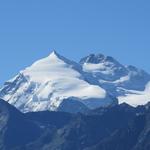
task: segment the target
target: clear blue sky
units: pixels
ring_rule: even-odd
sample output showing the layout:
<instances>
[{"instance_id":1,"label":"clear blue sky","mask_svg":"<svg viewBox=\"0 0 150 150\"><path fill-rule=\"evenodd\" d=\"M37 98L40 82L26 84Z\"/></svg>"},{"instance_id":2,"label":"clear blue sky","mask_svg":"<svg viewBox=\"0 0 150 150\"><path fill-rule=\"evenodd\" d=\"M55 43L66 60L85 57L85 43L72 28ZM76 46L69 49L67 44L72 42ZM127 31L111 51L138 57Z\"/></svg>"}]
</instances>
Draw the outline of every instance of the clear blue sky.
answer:
<instances>
[{"instance_id":1,"label":"clear blue sky","mask_svg":"<svg viewBox=\"0 0 150 150\"><path fill-rule=\"evenodd\" d=\"M0 85L6 80L14 76L18 71L31 64L36 60L49 54L51 49L55 49L61 54L71 59L76 60L90 53L103 53L106 55L110 55L114 57L124 64L131 64L144 69L150 72L150 0L74 0L0 0Z\"/></svg>"}]
</instances>

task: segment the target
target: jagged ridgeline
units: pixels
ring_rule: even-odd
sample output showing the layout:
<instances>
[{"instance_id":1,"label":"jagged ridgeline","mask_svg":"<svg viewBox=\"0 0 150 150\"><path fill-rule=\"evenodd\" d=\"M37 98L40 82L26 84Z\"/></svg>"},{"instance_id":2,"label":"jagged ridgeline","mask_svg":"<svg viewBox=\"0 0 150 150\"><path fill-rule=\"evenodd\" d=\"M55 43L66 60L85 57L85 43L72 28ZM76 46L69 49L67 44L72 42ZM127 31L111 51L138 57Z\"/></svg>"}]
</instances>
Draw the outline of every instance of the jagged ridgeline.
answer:
<instances>
[{"instance_id":1,"label":"jagged ridgeline","mask_svg":"<svg viewBox=\"0 0 150 150\"><path fill-rule=\"evenodd\" d=\"M104 108L99 108L95 110L90 111L85 114L77 113L79 114L73 114L62 112L52 112L48 111L27 113L24 114L18 111L17 109L6 102L0 99L0 150L150 150L150 109L149 105L142 106L135 108L130 106L126 104L117 105Z\"/></svg>"}]
</instances>

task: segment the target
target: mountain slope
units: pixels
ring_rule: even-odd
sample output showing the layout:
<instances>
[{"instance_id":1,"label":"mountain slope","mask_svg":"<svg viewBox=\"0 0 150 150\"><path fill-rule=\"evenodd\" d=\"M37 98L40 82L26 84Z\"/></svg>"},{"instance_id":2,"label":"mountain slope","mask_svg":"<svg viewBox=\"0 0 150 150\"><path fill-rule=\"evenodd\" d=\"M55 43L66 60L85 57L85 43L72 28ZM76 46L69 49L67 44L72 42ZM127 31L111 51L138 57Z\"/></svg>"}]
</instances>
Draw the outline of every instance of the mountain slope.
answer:
<instances>
[{"instance_id":1,"label":"mountain slope","mask_svg":"<svg viewBox=\"0 0 150 150\"><path fill-rule=\"evenodd\" d=\"M111 149L120 150L146 150L150 149L150 109L149 104L144 106L140 106L136 108L130 106L126 104L112 106L105 108L99 108L95 110L90 111L85 114L77 113L79 114L72 114L61 112L51 112L47 111L43 112L36 112L24 114L20 112L15 108L4 101L0 99L0 121L1 119L0 128L0 149L3 150L46 150L52 149L53 150L98 150L113 150Z\"/></svg>"},{"instance_id":2,"label":"mountain slope","mask_svg":"<svg viewBox=\"0 0 150 150\"><path fill-rule=\"evenodd\" d=\"M0 99L0 149L3 150L11 150L16 147L23 146L35 140L39 137L41 136L42 130L33 122L26 118L24 114L20 113L17 109L10 105L6 102Z\"/></svg>"},{"instance_id":3,"label":"mountain slope","mask_svg":"<svg viewBox=\"0 0 150 150\"><path fill-rule=\"evenodd\" d=\"M44 146L44 150L52 149L59 150L57 149L66 150L71 150L69 149L76 150L85 150L83 149L93 146L91 145L96 145L100 141L108 137L116 131L116 130L121 129L127 126L128 122L134 117L134 111L125 111L118 106L117 107L107 108L106 112L100 115L98 113L90 115L78 115L68 124L59 130L56 134L51 142L46 146Z\"/></svg>"},{"instance_id":4,"label":"mountain slope","mask_svg":"<svg viewBox=\"0 0 150 150\"><path fill-rule=\"evenodd\" d=\"M93 109L102 105L105 106L115 102L107 93L104 89L97 85L96 86L94 80L88 80L92 78L89 74L83 72L82 67L78 64L67 59L61 56L55 52L52 52L49 56L40 60L36 62L32 65L19 73L16 77L9 81L5 83L5 84L0 91L0 97L4 99L16 107L20 110L24 112L34 111L51 110L57 110L64 99L73 98L77 103L81 103L88 107Z\"/></svg>"},{"instance_id":5,"label":"mountain slope","mask_svg":"<svg viewBox=\"0 0 150 150\"><path fill-rule=\"evenodd\" d=\"M150 108L145 106L134 108L126 104L122 104L111 107L103 108L98 109L86 114L81 114L73 115L71 120L65 124L54 133L52 138L45 144L41 144L41 147L38 147L39 150L47 150L51 149L56 150L71 150L69 149L76 150L113 150L111 149L120 150L148 150L150 147L150 142L149 133L150 135L149 122ZM33 150L38 144L39 140L32 143L28 146L28 150ZM42 140L40 137L40 141Z\"/></svg>"}]
</instances>

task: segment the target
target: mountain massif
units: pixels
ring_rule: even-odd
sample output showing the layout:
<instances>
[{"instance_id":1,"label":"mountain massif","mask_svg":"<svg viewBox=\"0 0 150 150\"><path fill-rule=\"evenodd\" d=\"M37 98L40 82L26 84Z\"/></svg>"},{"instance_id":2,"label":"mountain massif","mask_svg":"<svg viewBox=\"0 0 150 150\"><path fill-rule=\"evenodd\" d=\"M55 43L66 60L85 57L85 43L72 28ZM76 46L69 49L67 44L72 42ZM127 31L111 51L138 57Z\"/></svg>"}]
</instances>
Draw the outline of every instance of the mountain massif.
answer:
<instances>
[{"instance_id":1,"label":"mountain massif","mask_svg":"<svg viewBox=\"0 0 150 150\"><path fill-rule=\"evenodd\" d=\"M92 54L81 59L79 63L70 60L60 55L54 51L47 57L37 61L30 66L21 71L13 78L5 83L0 90L0 150L83 150L150 150L150 76L148 73L133 66L126 66L121 64L116 60L109 56L105 56L101 54Z\"/></svg>"},{"instance_id":2,"label":"mountain massif","mask_svg":"<svg viewBox=\"0 0 150 150\"><path fill-rule=\"evenodd\" d=\"M101 54L92 54L88 56L81 59L79 63L70 60L60 55L54 51L47 57L37 61L30 66L23 70L17 75L12 79L8 81L1 87L0 92L0 97L17 108L23 112L30 112L50 110L51 111L62 111L74 113L79 112L86 112L90 109L95 109L102 106L102 107L116 104L120 104L125 102L133 106L145 104L150 100L150 76L148 73L133 66L125 66L121 64L116 60L109 56L105 56Z\"/></svg>"}]
</instances>

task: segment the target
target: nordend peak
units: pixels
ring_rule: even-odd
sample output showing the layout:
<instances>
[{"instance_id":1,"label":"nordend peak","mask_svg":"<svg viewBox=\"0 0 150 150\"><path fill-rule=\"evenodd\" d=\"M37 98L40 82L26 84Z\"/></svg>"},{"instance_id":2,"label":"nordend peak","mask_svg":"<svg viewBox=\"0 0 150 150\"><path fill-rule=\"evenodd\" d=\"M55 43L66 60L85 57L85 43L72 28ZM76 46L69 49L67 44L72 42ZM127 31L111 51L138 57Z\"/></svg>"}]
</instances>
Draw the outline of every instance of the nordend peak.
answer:
<instances>
[{"instance_id":1,"label":"nordend peak","mask_svg":"<svg viewBox=\"0 0 150 150\"><path fill-rule=\"evenodd\" d=\"M135 106L145 104L149 101L150 94L150 90L148 93L147 86L149 85L150 81L150 74L142 70L130 65L131 66L126 66L121 64L116 60L112 57L108 56L105 56L101 54L92 54L88 56L81 59L80 64L81 64L84 71L85 72L92 74L93 77L98 81L100 86L104 88L105 90L110 92L113 96L118 98L120 104L121 103L125 102L133 106Z\"/></svg>"}]
</instances>

